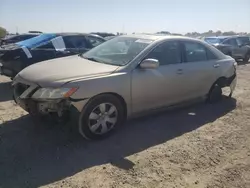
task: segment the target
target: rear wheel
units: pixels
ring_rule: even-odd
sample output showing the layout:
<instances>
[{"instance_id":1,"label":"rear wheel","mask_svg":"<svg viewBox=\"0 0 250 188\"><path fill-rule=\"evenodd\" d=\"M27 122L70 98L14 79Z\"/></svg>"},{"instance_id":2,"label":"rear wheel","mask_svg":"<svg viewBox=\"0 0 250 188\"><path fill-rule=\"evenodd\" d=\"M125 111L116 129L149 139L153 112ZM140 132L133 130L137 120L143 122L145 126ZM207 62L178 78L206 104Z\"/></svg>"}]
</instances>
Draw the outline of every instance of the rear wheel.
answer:
<instances>
[{"instance_id":1,"label":"rear wheel","mask_svg":"<svg viewBox=\"0 0 250 188\"><path fill-rule=\"evenodd\" d=\"M249 61L250 57L250 52L248 53L247 53L243 60L243 61L247 63Z\"/></svg>"},{"instance_id":2,"label":"rear wheel","mask_svg":"<svg viewBox=\"0 0 250 188\"><path fill-rule=\"evenodd\" d=\"M84 138L91 139L101 139L108 136L113 133L116 128L123 123L123 122L125 118L124 108L121 101L116 97L112 95L108 95L104 94L106 95L100 95L90 100L86 107L82 111L80 116L78 128L79 132Z\"/></svg>"},{"instance_id":3,"label":"rear wheel","mask_svg":"<svg viewBox=\"0 0 250 188\"><path fill-rule=\"evenodd\" d=\"M213 85L209 92L207 100L209 103L215 103L221 100L222 98L222 89L217 83Z\"/></svg>"}]
</instances>

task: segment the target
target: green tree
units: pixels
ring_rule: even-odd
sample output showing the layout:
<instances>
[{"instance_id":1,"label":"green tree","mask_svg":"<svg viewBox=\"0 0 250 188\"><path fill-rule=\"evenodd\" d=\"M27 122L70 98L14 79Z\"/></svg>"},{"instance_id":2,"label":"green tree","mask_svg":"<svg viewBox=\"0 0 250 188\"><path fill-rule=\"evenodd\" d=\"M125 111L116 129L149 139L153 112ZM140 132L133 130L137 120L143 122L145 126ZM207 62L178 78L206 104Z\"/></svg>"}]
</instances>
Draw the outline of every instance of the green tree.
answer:
<instances>
[{"instance_id":1,"label":"green tree","mask_svg":"<svg viewBox=\"0 0 250 188\"><path fill-rule=\"evenodd\" d=\"M2 27L0 27L0 38L6 37L5 36L7 33L6 29L5 29Z\"/></svg>"}]
</instances>

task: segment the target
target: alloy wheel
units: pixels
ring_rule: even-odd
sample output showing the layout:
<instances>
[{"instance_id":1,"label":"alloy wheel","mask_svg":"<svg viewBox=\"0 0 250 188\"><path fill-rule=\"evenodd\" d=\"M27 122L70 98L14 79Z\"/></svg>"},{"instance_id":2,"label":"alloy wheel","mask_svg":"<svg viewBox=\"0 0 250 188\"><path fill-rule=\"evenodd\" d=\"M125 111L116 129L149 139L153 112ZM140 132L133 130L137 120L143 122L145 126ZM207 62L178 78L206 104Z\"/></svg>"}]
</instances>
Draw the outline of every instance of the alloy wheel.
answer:
<instances>
[{"instance_id":1,"label":"alloy wheel","mask_svg":"<svg viewBox=\"0 0 250 188\"><path fill-rule=\"evenodd\" d=\"M114 126L117 122L118 118L118 113L117 109L113 104L109 103L101 103L93 109L88 118L88 126L92 133L101 135L106 133L110 131Z\"/></svg>"}]
</instances>

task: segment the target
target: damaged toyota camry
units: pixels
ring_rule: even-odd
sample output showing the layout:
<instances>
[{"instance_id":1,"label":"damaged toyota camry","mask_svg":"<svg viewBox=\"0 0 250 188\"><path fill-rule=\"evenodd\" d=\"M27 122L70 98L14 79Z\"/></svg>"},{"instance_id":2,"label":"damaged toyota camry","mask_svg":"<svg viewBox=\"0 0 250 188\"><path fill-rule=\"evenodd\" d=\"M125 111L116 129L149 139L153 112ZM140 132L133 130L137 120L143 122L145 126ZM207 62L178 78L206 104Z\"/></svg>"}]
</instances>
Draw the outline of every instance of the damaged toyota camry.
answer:
<instances>
[{"instance_id":1,"label":"damaged toyota camry","mask_svg":"<svg viewBox=\"0 0 250 188\"><path fill-rule=\"evenodd\" d=\"M128 118L154 110L181 104L184 102L200 98L205 99L209 102L216 102L220 100L222 96L222 88L229 87L231 90L229 97L231 97L236 85L236 64L235 60L206 43L199 40L184 37L172 36L142 35L128 35L114 38L94 48L82 55L78 55L41 62L28 67L19 73L13 80L14 94L15 101L25 110L32 115L49 115L56 114L60 119L66 115L77 121L73 124L80 134L87 139L99 139L111 134Z\"/></svg>"}]
</instances>

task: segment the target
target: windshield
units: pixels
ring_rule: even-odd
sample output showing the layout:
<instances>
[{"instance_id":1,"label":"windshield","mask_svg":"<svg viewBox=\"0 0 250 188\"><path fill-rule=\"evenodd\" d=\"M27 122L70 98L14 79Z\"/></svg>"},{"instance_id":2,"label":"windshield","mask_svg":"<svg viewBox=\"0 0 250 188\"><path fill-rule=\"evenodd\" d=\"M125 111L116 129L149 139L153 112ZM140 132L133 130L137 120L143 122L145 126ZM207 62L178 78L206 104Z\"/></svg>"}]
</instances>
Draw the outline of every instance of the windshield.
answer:
<instances>
[{"instance_id":1,"label":"windshield","mask_svg":"<svg viewBox=\"0 0 250 188\"><path fill-rule=\"evenodd\" d=\"M53 38L57 37L56 36L55 34L42 34L36 37L32 37L34 38L29 39L16 43L16 44L20 46L24 46L29 48L33 48L39 46L43 43L46 43Z\"/></svg>"},{"instance_id":2,"label":"windshield","mask_svg":"<svg viewBox=\"0 0 250 188\"><path fill-rule=\"evenodd\" d=\"M222 43L225 39L226 38L205 38L204 40L209 43L212 44L218 44Z\"/></svg>"},{"instance_id":3,"label":"windshield","mask_svg":"<svg viewBox=\"0 0 250 188\"><path fill-rule=\"evenodd\" d=\"M115 38L110 40L100 45L85 53L82 57L88 59L102 63L110 64L115 65L121 66L124 65L128 63L132 60L141 52L151 43L154 41L152 40L135 38L131 37L117 37Z\"/></svg>"}]
</instances>

